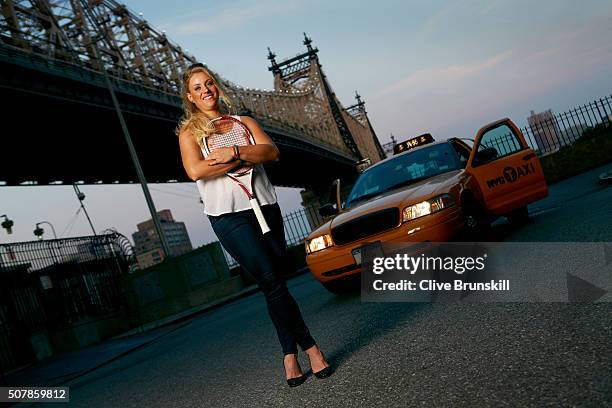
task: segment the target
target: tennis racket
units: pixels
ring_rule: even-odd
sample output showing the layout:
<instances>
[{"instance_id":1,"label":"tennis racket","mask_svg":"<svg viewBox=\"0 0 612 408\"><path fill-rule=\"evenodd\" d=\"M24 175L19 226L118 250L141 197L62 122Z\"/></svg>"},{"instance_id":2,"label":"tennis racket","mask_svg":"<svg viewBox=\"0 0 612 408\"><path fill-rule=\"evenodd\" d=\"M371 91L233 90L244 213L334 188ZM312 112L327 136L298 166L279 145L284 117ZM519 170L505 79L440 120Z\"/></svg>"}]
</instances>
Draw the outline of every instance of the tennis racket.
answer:
<instances>
[{"instance_id":1,"label":"tennis racket","mask_svg":"<svg viewBox=\"0 0 612 408\"><path fill-rule=\"evenodd\" d=\"M207 156L212 152L220 148L231 147L235 145L240 146L255 145L255 139L247 127L240 121L230 116L222 116L211 121L211 124L214 128L214 132L204 138L204 149ZM243 166L230 170L226 175L240 186L248 198L263 234L269 233L270 229L264 217L257 199L254 194L252 183L253 172L254 170L252 166Z\"/></svg>"}]
</instances>

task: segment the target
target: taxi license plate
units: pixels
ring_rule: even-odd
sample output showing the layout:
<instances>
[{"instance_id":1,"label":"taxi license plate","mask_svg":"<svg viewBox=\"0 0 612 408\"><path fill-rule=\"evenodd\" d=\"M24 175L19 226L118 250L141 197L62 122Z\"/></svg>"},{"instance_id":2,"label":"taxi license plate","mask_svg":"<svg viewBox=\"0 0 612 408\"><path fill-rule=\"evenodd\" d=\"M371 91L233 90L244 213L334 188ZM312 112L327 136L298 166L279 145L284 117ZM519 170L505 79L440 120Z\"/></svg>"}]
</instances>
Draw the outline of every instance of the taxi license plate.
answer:
<instances>
[{"instance_id":1,"label":"taxi license plate","mask_svg":"<svg viewBox=\"0 0 612 408\"><path fill-rule=\"evenodd\" d=\"M371 256L375 255L376 256L384 256L382 246L380 241L373 242L364 244L369 247L367 253ZM359 246L361 247L354 248L351 252L354 259L356 265L361 265L363 260L362 257L363 250L363 246Z\"/></svg>"}]
</instances>

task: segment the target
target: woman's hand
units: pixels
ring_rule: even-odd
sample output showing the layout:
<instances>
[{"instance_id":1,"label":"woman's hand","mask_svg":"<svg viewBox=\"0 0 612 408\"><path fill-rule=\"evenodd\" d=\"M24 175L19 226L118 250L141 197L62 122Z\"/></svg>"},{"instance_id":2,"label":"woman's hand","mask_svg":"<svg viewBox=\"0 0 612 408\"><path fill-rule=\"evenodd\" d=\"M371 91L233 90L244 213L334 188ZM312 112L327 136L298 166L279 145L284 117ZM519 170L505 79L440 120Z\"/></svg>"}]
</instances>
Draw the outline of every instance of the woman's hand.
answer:
<instances>
[{"instance_id":1,"label":"woman's hand","mask_svg":"<svg viewBox=\"0 0 612 408\"><path fill-rule=\"evenodd\" d=\"M228 163L235 160L233 147L224 147L216 150L210 153L206 158L210 166L221 164Z\"/></svg>"},{"instance_id":2,"label":"woman's hand","mask_svg":"<svg viewBox=\"0 0 612 408\"><path fill-rule=\"evenodd\" d=\"M240 146L240 159L256 164L278 161L280 153L278 149L272 140L263 130L254 119L247 116L241 116L240 119L250 130L257 144L253 145Z\"/></svg>"},{"instance_id":3,"label":"woman's hand","mask_svg":"<svg viewBox=\"0 0 612 408\"><path fill-rule=\"evenodd\" d=\"M209 179L222 176L241 164L237 161L226 163L217 162L216 165L210 165L211 161L205 159L201 149L192 134L186 130L182 130L179 135L179 143L183 165L188 176L191 180L195 181L199 179Z\"/></svg>"}]
</instances>

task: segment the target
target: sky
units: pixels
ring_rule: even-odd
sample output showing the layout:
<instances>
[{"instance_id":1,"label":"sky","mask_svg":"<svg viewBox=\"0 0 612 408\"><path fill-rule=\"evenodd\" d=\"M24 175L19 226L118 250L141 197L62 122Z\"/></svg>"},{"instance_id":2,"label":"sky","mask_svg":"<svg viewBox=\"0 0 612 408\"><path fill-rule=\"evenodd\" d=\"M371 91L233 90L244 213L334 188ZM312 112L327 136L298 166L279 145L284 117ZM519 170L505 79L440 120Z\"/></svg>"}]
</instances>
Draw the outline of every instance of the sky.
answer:
<instances>
[{"instance_id":1,"label":"sky","mask_svg":"<svg viewBox=\"0 0 612 408\"><path fill-rule=\"evenodd\" d=\"M522 127L531 110L560 112L612 93L612 2L595 0L580 2L574 0L510 1L399 1L257 0L197 1L125 0L128 8L138 13L201 61L232 81L246 87L268 89L273 87L266 47L270 47L280 61L304 51L302 32L309 34L319 51L320 63L334 91L345 106L353 104L356 89L364 99L370 120L381 142L388 142L392 133L399 141L428 131L440 140L453 136L471 138L481 126L503 117L509 117ZM83 214L75 215L80 206L71 186L0 187L0 215L5 214L15 222L13 235L0 230L0 243L32 240L35 222L51 221L60 237L90 235L91 230ZM83 186L79 188L86 194L85 205L97 231L112 227L130 238L138 223L150 217L139 185ZM176 220L185 222L193 244L197 247L215 239L193 183L150 185L157 210L170 208ZM277 188L282 211L286 213L299 208L301 200L297 189ZM47 239L53 237L48 225L43 225Z\"/></svg>"}]
</instances>

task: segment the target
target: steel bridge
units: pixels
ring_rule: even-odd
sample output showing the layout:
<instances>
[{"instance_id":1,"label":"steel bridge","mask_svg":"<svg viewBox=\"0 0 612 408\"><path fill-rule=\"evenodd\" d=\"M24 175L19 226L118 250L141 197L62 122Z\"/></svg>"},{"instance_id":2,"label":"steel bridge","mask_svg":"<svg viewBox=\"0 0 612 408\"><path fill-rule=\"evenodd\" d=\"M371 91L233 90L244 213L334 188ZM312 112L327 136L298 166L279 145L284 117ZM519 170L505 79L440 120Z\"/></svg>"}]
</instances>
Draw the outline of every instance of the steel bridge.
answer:
<instances>
[{"instance_id":1,"label":"steel bridge","mask_svg":"<svg viewBox=\"0 0 612 408\"><path fill-rule=\"evenodd\" d=\"M137 179L115 112L105 78L110 77L148 182L160 183L189 181L182 167L174 129L182 113L180 95L182 71L197 60L159 30L121 4L111 0L2 0L0 22L0 86L3 98L2 143L0 149L0 185L10 186L84 183L91 184L134 183ZM354 178L356 162L365 158L375 163L385 156L367 116L364 103L357 93L355 104L345 108L334 93L321 68L316 49L305 34L306 52L280 62L268 48L269 69L274 77L274 90L268 91L243 87L225 79L221 80L242 114L248 114L257 119L281 150L281 161L268 166L269 175L274 185L299 187L319 191L337 177Z\"/></svg>"}]
</instances>

